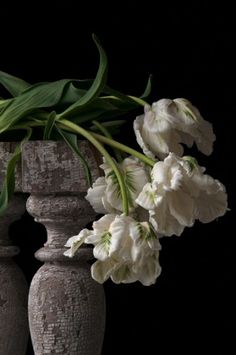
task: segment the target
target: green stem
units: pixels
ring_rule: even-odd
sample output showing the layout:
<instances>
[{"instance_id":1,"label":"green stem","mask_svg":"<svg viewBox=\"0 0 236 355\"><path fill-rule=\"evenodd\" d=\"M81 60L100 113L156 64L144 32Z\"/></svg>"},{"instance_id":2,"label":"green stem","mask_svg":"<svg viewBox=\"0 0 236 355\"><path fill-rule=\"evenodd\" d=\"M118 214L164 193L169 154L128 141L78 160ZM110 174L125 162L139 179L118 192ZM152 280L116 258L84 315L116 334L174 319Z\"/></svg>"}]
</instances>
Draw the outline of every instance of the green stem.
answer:
<instances>
[{"instance_id":1,"label":"green stem","mask_svg":"<svg viewBox=\"0 0 236 355\"><path fill-rule=\"evenodd\" d=\"M93 132L91 132L85 131L88 133L92 136L96 138L99 142L104 143L110 146L118 149L136 157L141 161L150 166L153 167L156 162L152 159L137 151L123 144L112 139ZM57 124L62 127L60 128L64 128L67 130L74 133L79 133L78 131L71 126L73 124L73 126L78 127L78 126L67 120L66 121L72 124L69 127L68 123L67 125L61 124L64 120L57 121ZM45 126L45 124L43 121L41 124L37 122L34 122L30 123L31 128L32 127L41 126ZM12 127L8 130L21 129L25 129L25 126L17 125Z\"/></svg>"},{"instance_id":2,"label":"green stem","mask_svg":"<svg viewBox=\"0 0 236 355\"><path fill-rule=\"evenodd\" d=\"M148 103L142 99L137 97L128 95L128 97L132 99L140 105L143 106L147 105Z\"/></svg>"},{"instance_id":3,"label":"green stem","mask_svg":"<svg viewBox=\"0 0 236 355\"><path fill-rule=\"evenodd\" d=\"M152 159L137 151L136 150L125 145L112 139L105 137L96 133L90 133L101 142L106 144L112 147L114 147L131 155L136 157L141 161L150 166L153 167L156 162Z\"/></svg>"},{"instance_id":4,"label":"green stem","mask_svg":"<svg viewBox=\"0 0 236 355\"><path fill-rule=\"evenodd\" d=\"M109 131L100 123L95 120L91 122L103 133L105 137L112 139L113 139ZM122 162L123 159L122 158L120 151L114 148L114 153L116 158L118 162Z\"/></svg>"},{"instance_id":5,"label":"green stem","mask_svg":"<svg viewBox=\"0 0 236 355\"><path fill-rule=\"evenodd\" d=\"M108 138L96 133L92 132L89 133L97 139L97 140L110 146L116 148L129 154L138 158L139 160L152 167L155 165L156 161L133 149L119 142L112 139ZM69 131L74 133L76 131L68 126L60 125L61 127ZM60 120L58 123L60 124L62 121Z\"/></svg>"},{"instance_id":6,"label":"green stem","mask_svg":"<svg viewBox=\"0 0 236 355\"><path fill-rule=\"evenodd\" d=\"M122 175L117 166L117 165L110 155L100 142L89 132L83 128L72 122L65 119L60 119L60 126L63 128L68 128L81 135L87 139L90 143L94 145L99 152L105 157L106 161L110 166L114 172L117 178L120 188L122 199L123 208L123 212L127 215L128 215L129 209L127 193L124 180Z\"/></svg>"}]
</instances>

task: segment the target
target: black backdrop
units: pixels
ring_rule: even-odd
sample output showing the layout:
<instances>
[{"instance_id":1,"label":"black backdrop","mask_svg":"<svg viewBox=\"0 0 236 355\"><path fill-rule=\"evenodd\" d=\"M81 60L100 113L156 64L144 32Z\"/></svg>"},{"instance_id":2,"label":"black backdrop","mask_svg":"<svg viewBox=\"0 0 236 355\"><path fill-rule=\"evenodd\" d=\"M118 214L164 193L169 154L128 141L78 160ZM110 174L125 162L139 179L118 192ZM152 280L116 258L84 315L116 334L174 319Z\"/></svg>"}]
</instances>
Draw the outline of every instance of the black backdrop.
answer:
<instances>
[{"instance_id":1,"label":"black backdrop","mask_svg":"<svg viewBox=\"0 0 236 355\"><path fill-rule=\"evenodd\" d=\"M1 7L0 22L1 42L0 69L33 82L69 78L85 78L94 76L98 62L97 54L91 39L91 33L95 32L103 43L109 58L109 72L108 83L119 90L137 95L142 91L149 73L153 73L154 79L151 101L166 97L185 97L192 101L201 111L204 117L213 123L217 139L213 155L209 158L198 155L200 165L207 166L208 173L223 182L227 188L231 211L224 217L208 225L196 224L192 229L186 230L180 238L175 237L162 240L161 262L163 271L155 286L144 287L139 284L115 285L108 281L105 285L107 304L107 323L103 354L165 354L171 351L192 353L197 349L211 353L223 346L221 353L227 354L236 320L234 290L236 265L235 260L233 217L235 207L233 186L234 152L235 131L233 126L235 103L235 76L233 51L235 44L234 12L232 7L213 5L206 1L202 4L196 1L185 5L178 2L174 5L164 5L157 1L155 6L147 1L141 4L137 2L115 2L83 5L68 1L54 6L40 4L5 6ZM21 247L21 254L15 259L23 269L29 282L39 266L32 254L43 244L46 237L44 228L33 223L32 217L26 215L11 227L13 241ZM29 347L29 354L33 354Z\"/></svg>"}]
</instances>

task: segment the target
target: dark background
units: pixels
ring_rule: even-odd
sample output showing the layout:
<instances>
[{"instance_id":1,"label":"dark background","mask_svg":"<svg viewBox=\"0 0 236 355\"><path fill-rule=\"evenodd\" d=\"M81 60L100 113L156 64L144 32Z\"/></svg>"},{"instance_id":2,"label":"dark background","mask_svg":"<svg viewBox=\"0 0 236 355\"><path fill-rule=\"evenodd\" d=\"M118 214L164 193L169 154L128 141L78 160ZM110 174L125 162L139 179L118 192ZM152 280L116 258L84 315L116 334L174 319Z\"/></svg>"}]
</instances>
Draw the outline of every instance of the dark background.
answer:
<instances>
[{"instance_id":1,"label":"dark background","mask_svg":"<svg viewBox=\"0 0 236 355\"><path fill-rule=\"evenodd\" d=\"M224 1L224 6L206 2L190 2L187 6L178 2L174 5L157 3L155 8L147 0L141 4L137 2L116 2L82 5L79 1L74 3L67 1L62 5L50 6L41 4L8 6L2 7L0 17L1 48L0 69L31 82L53 80L61 78L85 78L94 76L98 65L98 56L90 34L95 32L105 47L109 61L109 85L124 92L139 95L144 88L149 72L154 74L153 89L150 102L165 97L173 98L184 97L193 102L202 112L203 117L213 123L217 138L214 152L209 159L198 153L199 164L207 167L207 172L224 183L228 190L230 213L209 225L196 224L192 229L186 230L180 238L174 237L161 240L163 248L160 259L163 271L155 286L144 287L137 283L129 285L115 285L108 281L105 285L107 304L107 323L103 354L141 354L143 348L146 354L166 354L171 351L192 353L197 349L210 354L217 350L225 354L230 353L225 349L231 345L236 320L234 287L236 270L234 240L235 236L233 220L235 205L233 186L235 158L234 153L235 131L233 124L235 117L235 33L233 8ZM16 259L30 281L39 266L32 254L42 245L46 237L44 228L35 224L30 216L24 215L21 221L15 223L11 229L12 238L21 248L21 253ZM31 349L28 354L33 354Z\"/></svg>"}]
</instances>

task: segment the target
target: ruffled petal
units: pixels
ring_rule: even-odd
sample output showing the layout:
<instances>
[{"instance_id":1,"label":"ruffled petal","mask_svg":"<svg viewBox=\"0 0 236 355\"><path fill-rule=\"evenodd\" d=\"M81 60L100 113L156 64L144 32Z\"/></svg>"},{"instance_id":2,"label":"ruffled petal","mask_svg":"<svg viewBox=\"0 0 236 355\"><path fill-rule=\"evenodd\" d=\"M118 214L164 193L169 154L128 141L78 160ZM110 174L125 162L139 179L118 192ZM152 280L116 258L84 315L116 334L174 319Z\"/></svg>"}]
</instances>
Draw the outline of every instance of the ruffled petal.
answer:
<instances>
[{"instance_id":1,"label":"ruffled petal","mask_svg":"<svg viewBox=\"0 0 236 355\"><path fill-rule=\"evenodd\" d=\"M168 195L169 201L169 209L172 216L182 225L190 227L194 224L194 201L189 195L182 191L176 191Z\"/></svg>"},{"instance_id":2,"label":"ruffled petal","mask_svg":"<svg viewBox=\"0 0 236 355\"><path fill-rule=\"evenodd\" d=\"M129 234L129 223L130 223L134 222L132 218L127 216L121 215L122 216L117 216L114 221L111 225L110 230L112 236L111 240L110 251L109 255L111 256L114 254L118 255L123 259L125 260L129 258L130 254L130 248L131 240Z\"/></svg>"},{"instance_id":3,"label":"ruffled petal","mask_svg":"<svg viewBox=\"0 0 236 355\"><path fill-rule=\"evenodd\" d=\"M156 252L152 256L145 259L142 263L137 266L139 267L135 269L138 275L138 280L145 286L149 286L155 283L158 276L160 275L161 271L161 267L159 263L159 254L160 253Z\"/></svg>"},{"instance_id":4,"label":"ruffled petal","mask_svg":"<svg viewBox=\"0 0 236 355\"><path fill-rule=\"evenodd\" d=\"M155 156L151 151L149 147L147 142L145 140L142 135L142 131L144 119L144 115L140 116L138 116L134 121L133 125L134 131L136 138L137 142L143 151L145 155L153 159L155 158ZM155 139L155 135L153 138Z\"/></svg>"},{"instance_id":5,"label":"ruffled petal","mask_svg":"<svg viewBox=\"0 0 236 355\"><path fill-rule=\"evenodd\" d=\"M92 278L96 281L101 284L105 282L110 276L112 272L115 268L117 264L115 260L111 259L108 259L104 261L96 261L91 267L91 272Z\"/></svg>"},{"instance_id":6,"label":"ruffled petal","mask_svg":"<svg viewBox=\"0 0 236 355\"><path fill-rule=\"evenodd\" d=\"M93 254L95 258L101 261L107 260L109 256L110 244L111 235L107 233L102 236L100 241L96 244L93 250Z\"/></svg>"},{"instance_id":7,"label":"ruffled petal","mask_svg":"<svg viewBox=\"0 0 236 355\"><path fill-rule=\"evenodd\" d=\"M69 247L70 249L64 252L64 255L69 257L73 257L80 246L84 243L86 238L93 232L87 229L83 229L78 235L73 236L66 241L65 247Z\"/></svg>"},{"instance_id":8,"label":"ruffled petal","mask_svg":"<svg viewBox=\"0 0 236 355\"><path fill-rule=\"evenodd\" d=\"M163 199L162 203L156 208L154 210L150 210L149 212L150 218L150 222L154 228L154 230L164 236L170 236L175 235L180 236L182 233L185 227L184 225L180 224L178 220L171 214L168 207L167 200Z\"/></svg>"},{"instance_id":9,"label":"ruffled petal","mask_svg":"<svg viewBox=\"0 0 236 355\"><path fill-rule=\"evenodd\" d=\"M102 199L104 195L107 184L106 185L105 177L99 177L94 183L91 188L88 189L87 194L85 197L89 202L95 211L95 212L103 214L108 212L104 206Z\"/></svg>"},{"instance_id":10,"label":"ruffled petal","mask_svg":"<svg viewBox=\"0 0 236 355\"><path fill-rule=\"evenodd\" d=\"M206 194L206 193L202 191L196 201L195 210L195 218L200 220L203 223L208 223L219 217L223 216L226 213L227 209L227 195L223 186L222 184L222 189L217 192L218 193L212 194Z\"/></svg>"},{"instance_id":11,"label":"ruffled petal","mask_svg":"<svg viewBox=\"0 0 236 355\"><path fill-rule=\"evenodd\" d=\"M110 226L112 222L113 222L116 217L116 215L114 214L108 214L102 217L97 221L93 222L93 226L94 234L99 234L97 235L104 234L104 231L109 231Z\"/></svg>"},{"instance_id":12,"label":"ruffled petal","mask_svg":"<svg viewBox=\"0 0 236 355\"><path fill-rule=\"evenodd\" d=\"M143 189L139 195L136 200L136 203L142 207L148 210L154 209L159 202L162 198L162 196L157 196L156 191L153 187L151 183L147 183L143 188Z\"/></svg>"},{"instance_id":13,"label":"ruffled petal","mask_svg":"<svg viewBox=\"0 0 236 355\"><path fill-rule=\"evenodd\" d=\"M122 264L111 273L111 278L113 282L117 284L122 283L131 283L137 281L137 274L134 273L130 264L125 263L123 264Z\"/></svg>"}]
</instances>

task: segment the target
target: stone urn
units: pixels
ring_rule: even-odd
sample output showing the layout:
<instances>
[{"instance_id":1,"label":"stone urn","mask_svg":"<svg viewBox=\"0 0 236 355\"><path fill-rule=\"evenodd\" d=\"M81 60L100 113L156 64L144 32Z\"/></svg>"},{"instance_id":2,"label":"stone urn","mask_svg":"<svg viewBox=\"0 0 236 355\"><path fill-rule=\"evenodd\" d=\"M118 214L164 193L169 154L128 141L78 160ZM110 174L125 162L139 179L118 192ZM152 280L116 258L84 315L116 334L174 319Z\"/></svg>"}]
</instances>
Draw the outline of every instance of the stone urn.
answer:
<instances>
[{"instance_id":1,"label":"stone urn","mask_svg":"<svg viewBox=\"0 0 236 355\"><path fill-rule=\"evenodd\" d=\"M30 332L35 355L52 354L75 355L101 355L105 323L105 300L103 287L91 278L90 265L93 258L92 247L82 246L76 256L71 259L62 254L66 250L64 246L68 238L76 234L95 218L95 214L85 197L88 187L83 167L78 158L63 141L31 141L24 144L22 154L22 191L30 194L26 206L28 212L34 217L36 222L42 223L47 231L47 241L44 245L36 254L36 258L45 263L35 274L30 287L28 307ZM100 176L99 166L100 162L94 150L87 141L79 141L78 146L90 166L93 180Z\"/></svg>"},{"instance_id":2,"label":"stone urn","mask_svg":"<svg viewBox=\"0 0 236 355\"><path fill-rule=\"evenodd\" d=\"M28 290L28 286L25 278L21 270L11 258L19 253L19 248L13 245L9 238L8 233L9 227L14 221L19 219L25 210L26 198L22 191L21 164L18 164L16 171L16 181L15 194L11 200L4 215L0 217L0 355L25 355L26 351L29 333L28 328L27 306ZM2 186L6 170L7 162L15 149L17 143L11 142L0 142L0 186Z\"/></svg>"}]
</instances>

